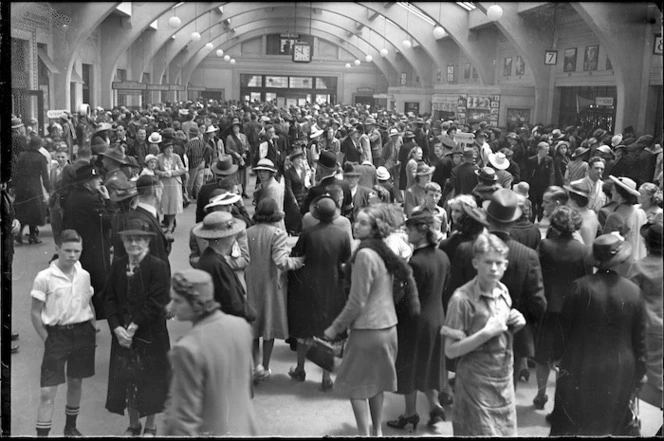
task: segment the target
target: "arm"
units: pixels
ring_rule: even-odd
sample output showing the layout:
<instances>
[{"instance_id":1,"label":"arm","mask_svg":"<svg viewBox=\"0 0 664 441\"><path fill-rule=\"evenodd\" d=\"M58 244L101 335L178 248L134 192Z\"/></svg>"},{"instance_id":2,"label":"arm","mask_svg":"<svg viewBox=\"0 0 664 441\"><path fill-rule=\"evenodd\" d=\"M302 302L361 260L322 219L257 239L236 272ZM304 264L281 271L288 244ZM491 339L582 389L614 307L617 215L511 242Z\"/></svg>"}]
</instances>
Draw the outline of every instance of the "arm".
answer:
<instances>
[{"instance_id":1,"label":"arm","mask_svg":"<svg viewBox=\"0 0 664 441\"><path fill-rule=\"evenodd\" d=\"M544 290L542 272L538 256L535 251L528 249L528 253L527 274L523 286L523 293L526 295L527 303L523 312L527 312L530 317L537 320L545 313L547 306L547 301L544 294Z\"/></svg>"},{"instance_id":2,"label":"arm","mask_svg":"<svg viewBox=\"0 0 664 441\"><path fill-rule=\"evenodd\" d=\"M301 268L304 264L304 257L289 257L289 251L287 244L287 236L285 232L278 230L274 237L274 241L272 245L272 259L278 269L282 271L295 270Z\"/></svg>"},{"instance_id":3,"label":"arm","mask_svg":"<svg viewBox=\"0 0 664 441\"><path fill-rule=\"evenodd\" d=\"M41 316L42 311L45 305L44 301L42 301L33 297L32 299L31 312L31 320L34 328L39 336L44 343L48 335L48 334L44 324L43 323Z\"/></svg>"},{"instance_id":4,"label":"arm","mask_svg":"<svg viewBox=\"0 0 664 441\"><path fill-rule=\"evenodd\" d=\"M149 268L150 276L147 295L143 307L132 319L132 324L134 324L139 328L146 325L164 315L165 307L170 302L170 279L167 264L158 258L152 257L153 267Z\"/></svg>"},{"instance_id":5,"label":"arm","mask_svg":"<svg viewBox=\"0 0 664 441\"><path fill-rule=\"evenodd\" d=\"M50 183L48 170L46 158L44 158L41 162L40 172L42 180L43 185L47 193L50 193Z\"/></svg>"},{"instance_id":6,"label":"arm","mask_svg":"<svg viewBox=\"0 0 664 441\"><path fill-rule=\"evenodd\" d=\"M613 212L607 217L602 234L607 234L616 231L620 233L620 234L624 236L625 230L625 225L623 217L617 213Z\"/></svg>"},{"instance_id":7,"label":"arm","mask_svg":"<svg viewBox=\"0 0 664 441\"><path fill-rule=\"evenodd\" d=\"M198 268L198 262L200 258L201 253L199 245L193 232L193 228L191 228L189 236L189 244L190 250L189 261L190 265L194 268Z\"/></svg>"},{"instance_id":8,"label":"arm","mask_svg":"<svg viewBox=\"0 0 664 441\"><path fill-rule=\"evenodd\" d=\"M170 352L170 359L173 372L169 394L169 402L167 406L165 436L198 436L202 423L202 409L205 386L204 382L205 374L197 368L200 364L191 350L179 345L175 345Z\"/></svg>"}]
</instances>

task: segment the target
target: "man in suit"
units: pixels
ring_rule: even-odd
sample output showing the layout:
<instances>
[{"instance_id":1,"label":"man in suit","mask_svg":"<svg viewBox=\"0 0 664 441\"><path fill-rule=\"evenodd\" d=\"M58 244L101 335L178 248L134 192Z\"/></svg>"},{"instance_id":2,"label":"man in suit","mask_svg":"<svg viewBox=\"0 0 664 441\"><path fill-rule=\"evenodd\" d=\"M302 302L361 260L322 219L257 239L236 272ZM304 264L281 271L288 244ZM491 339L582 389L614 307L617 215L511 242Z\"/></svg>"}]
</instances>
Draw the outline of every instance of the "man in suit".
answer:
<instances>
[{"instance_id":1,"label":"man in suit","mask_svg":"<svg viewBox=\"0 0 664 441\"><path fill-rule=\"evenodd\" d=\"M424 160L429 160L431 155L431 151L428 140L428 137L424 130L424 125L425 123L423 118L419 117L415 120L415 129L412 131L415 136L415 143L422 148L423 154L423 158L427 158Z\"/></svg>"},{"instance_id":2,"label":"man in suit","mask_svg":"<svg viewBox=\"0 0 664 441\"><path fill-rule=\"evenodd\" d=\"M360 209L369 206L369 199L373 189L359 185L361 177L361 173L358 169L357 166L352 163L347 162L344 166L343 173L344 180L349 184L353 202L353 207L352 214L349 218L353 223Z\"/></svg>"},{"instance_id":3,"label":"man in suit","mask_svg":"<svg viewBox=\"0 0 664 441\"><path fill-rule=\"evenodd\" d=\"M554 185L555 180L553 159L549 155L550 145L545 142L540 142L537 147L537 154L529 158L527 168L529 179L527 180L531 188L530 193L530 197L533 207L533 214L538 221L542 219L543 213L542 201L544 193L548 187Z\"/></svg>"},{"instance_id":4,"label":"man in suit","mask_svg":"<svg viewBox=\"0 0 664 441\"><path fill-rule=\"evenodd\" d=\"M360 136L358 129L353 127L349 129L348 133L345 139L341 144L341 151L344 155L345 160L347 161L359 163L362 155L362 151L358 140Z\"/></svg>"},{"instance_id":5,"label":"man in suit","mask_svg":"<svg viewBox=\"0 0 664 441\"><path fill-rule=\"evenodd\" d=\"M220 181L236 173L238 169L238 165L233 163L232 157L229 155L219 155L218 159L210 168L214 174L215 180L202 186L197 201L195 220L196 224L202 221L206 214L205 207L209 202L210 196L213 190L220 187L218 185Z\"/></svg>"},{"instance_id":6,"label":"man in suit","mask_svg":"<svg viewBox=\"0 0 664 441\"><path fill-rule=\"evenodd\" d=\"M317 172L317 185L309 189L306 197L300 207L300 211L302 215L308 213L311 202L317 197L327 192L326 187L333 184L341 186L344 194L343 203L341 210L342 215L348 216L352 213L353 203L353 199L349 184L344 180L339 180L335 178L338 171L337 157L335 153L326 150L321 152L320 156L317 162L318 169Z\"/></svg>"},{"instance_id":7,"label":"man in suit","mask_svg":"<svg viewBox=\"0 0 664 441\"><path fill-rule=\"evenodd\" d=\"M508 258L508 267L500 281L508 288L515 309L519 310L526 318L528 324L514 336L514 370L515 388L519 377L529 377L526 359L534 356L533 322L537 321L546 310L547 302L544 293L542 272L537 252L511 238L509 228L521 217L522 212L518 205L518 195L510 189L500 189L493 193L491 199L483 203L489 225L488 230L505 242L509 249ZM445 309L451 296L458 287L471 280L477 274L472 264L473 254L472 249L473 241L461 243L457 249L452 264L450 283L443 296Z\"/></svg>"},{"instance_id":8,"label":"man in suit","mask_svg":"<svg viewBox=\"0 0 664 441\"><path fill-rule=\"evenodd\" d=\"M471 147L465 147L463 150L462 163L455 167L452 171L449 178L446 183L443 193L443 199L447 200L450 193L453 189L455 196L462 194L471 194L478 182L477 176L475 172L479 167L475 164L476 156L476 150Z\"/></svg>"}]
</instances>

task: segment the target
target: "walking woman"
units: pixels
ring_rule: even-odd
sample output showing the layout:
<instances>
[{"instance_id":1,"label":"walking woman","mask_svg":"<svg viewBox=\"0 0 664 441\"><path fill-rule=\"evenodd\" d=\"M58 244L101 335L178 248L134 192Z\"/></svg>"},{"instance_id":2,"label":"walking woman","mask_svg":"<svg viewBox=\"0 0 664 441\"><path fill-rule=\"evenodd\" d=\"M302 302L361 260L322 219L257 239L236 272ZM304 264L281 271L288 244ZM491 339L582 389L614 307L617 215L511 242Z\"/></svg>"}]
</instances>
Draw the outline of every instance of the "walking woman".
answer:
<instances>
[{"instance_id":1,"label":"walking woman","mask_svg":"<svg viewBox=\"0 0 664 441\"><path fill-rule=\"evenodd\" d=\"M245 278L247 286L247 301L256 312L256 320L252 323L254 338L253 343L254 381L258 382L268 378L271 373L269 366L275 338L284 340L288 338L287 303L287 284L286 271L301 268L304 262L304 257L297 258L289 257L290 250L287 244L287 234L277 227L277 223L283 219L284 214L278 210L276 202L270 198L265 198L259 202L253 217L255 224L246 231L251 259L245 271ZM259 340L263 337L263 351L262 362L259 356Z\"/></svg>"},{"instance_id":2,"label":"walking woman","mask_svg":"<svg viewBox=\"0 0 664 441\"><path fill-rule=\"evenodd\" d=\"M397 393L405 395L405 412L396 419L387 422L387 426L403 429L409 422L415 429L419 421L416 405L417 401L417 391L424 392L429 403L430 417L427 425L432 428L446 419L445 413L438 399L439 391L447 386L447 371L445 367L444 350L440 330L444 322L442 295L450 269L450 262L445 253L436 247L436 235L434 215L426 213L411 216L406 222L408 239L414 248L413 255L409 261L417 287L422 313L413 319L397 310L399 322L397 328L399 349L396 364L398 384Z\"/></svg>"},{"instance_id":3,"label":"walking woman","mask_svg":"<svg viewBox=\"0 0 664 441\"><path fill-rule=\"evenodd\" d=\"M42 187L42 183L47 192L50 192L49 177L46 158L38 151L43 143L42 139L34 135L26 146L26 150L19 155L14 176L16 193L14 206L16 218L21 224L20 231L15 237L18 244L22 244L23 231L25 226L29 226L29 236L28 243L33 244L40 244L41 240L37 237L38 231L36 227L46 225L46 206Z\"/></svg>"},{"instance_id":4,"label":"walking woman","mask_svg":"<svg viewBox=\"0 0 664 441\"><path fill-rule=\"evenodd\" d=\"M169 334L166 326L165 307L169 303L170 275L167 263L149 253L149 242L156 233L150 232L148 223L139 219L130 219L125 230L120 232L127 255L113 262L107 282L105 293L105 309L112 337L106 407L110 412L124 415L124 409L128 410L130 424L123 436L140 436L142 429L140 418L147 417L143 436L156 436L155 415L163 411L168 391L169 364L167 354L170 348Z\"/></svg>"},{"instance_id":5,"label":"walking woman","mask_svg":"<svg viewBox=\"0 0 664 441\"><path fill-rule=\"evenodd\" d=\"M157 156L158 166L154 173L160 178L163 185L160 210L163 215L166 226L166 231L172 233L175 227L174 223L176 215L183 213L182 175L186 174L186 170L182 161L178 155L173 153L173 144L165 144L163 152Z\"/></svg>"},{"instance_id":6,"label":"walking woman","mask_svg":"<svg viewBox=\"0 0 664 441\"><path fill-rule=\"evenodd\" d=\"M226 141L226 152L232 156L233 156L233 163L238 165L238 170L239 182L242 187L242 198L248 198L247 189L247 183L246 168L248 160L249 144L248 138L242 131L242 125L237 117L232 119L232 130Z\"/></svg>"},{"instance_id":7,"label":"walking woman","mask_svg":"<svg viewBox=\"0 0 664 441\"><path fill-rule=\"evenodd\" d=\"M358 214L354 227L355 237L361 241L351 260L350 293L342 311L325 331L325 337L332 339L350 328L350 333L344 351L344 356L336 377L335 388L338 393L350 399L360 436L382 436L382 413L384 392L397 390L397 378L395 364L397 353L397 319L393 296L393 280L405 281L407 277L406 263L395 255L383 240L392 229L387 211L378 206L363 208ZM373 427L370 433L369 418Z\"/></svg>"}]
</instances>

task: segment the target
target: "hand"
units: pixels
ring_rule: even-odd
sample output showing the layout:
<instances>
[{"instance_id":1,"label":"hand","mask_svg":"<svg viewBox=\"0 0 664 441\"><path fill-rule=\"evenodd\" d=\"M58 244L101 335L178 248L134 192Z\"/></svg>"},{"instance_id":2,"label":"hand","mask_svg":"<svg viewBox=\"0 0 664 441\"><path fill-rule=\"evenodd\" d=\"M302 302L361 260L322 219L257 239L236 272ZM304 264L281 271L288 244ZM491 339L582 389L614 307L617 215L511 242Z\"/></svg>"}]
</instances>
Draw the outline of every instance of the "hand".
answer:
<instances>
[{"instance_id":1,"label":"hand","mask_svg":"<svg viewBox=\"0 0 664 441\"><path fill-rule=\"evenodd\" d=\"M127 329L127 333L130 338L134 338L133 337L135 333L138 329L138 325L132 322L128 327Z\"/></svg>"},{"instance_id":2,"label":"hand","mask_svg":"<svg viewBox=\"0 0 664 441\"><path fill-rule=\"evenodd\" d=\"M336 331L331 327L328 327L324 332L324 336L329 340L334 340L337 335Z\"/></svg>"},{"instance_id":3,"label":"hand","mask_svg":"<svg viewBox=\"0 0 664 441\"><path fill-rule=\"evenodd\" d=\"M119 326L114 329L114 333L115 333L121 346L128 348L131 346L132 339L130 335L128 334L126 329L120 326Z\"/></svg>"},{"instance_id":4,"label":"hand","mask_svg":"<svg viewBox=\"0 0 664 441\"><path fill-rule=\"evenodd\" d=\"M21 226L20 222L16 219L14 219L12 223L12 228L11 233L14 235L18 234L20 232Z\"/></svg>"},{"instance_id":5,"label":"hand","mask_svg":"<svg viewBox=\"0 0 664 441\"><path fill-rule=\"evenodd\" d=\"M99 192L105 200L106 199L110 199L110 196L108 190L104 185L100 185L99 188Z\"/></svg>"},{"instance_id":6,"label":"hand","mask_svg":"<svg viewBox=\"0 0 664 441\"><path fill-rule=\"evenodd\" d=\"M506 331L507 331L507 325L505 321L501 317L495 316L491 316L488 320L483 330L488 337L492 338Z\"/></svg>"},{"instance_id":7,"label":"hand","mask_svg":"<svg viewBox=\"0 0 664 441\"><path fill-rule=\"evenodd\" d=\"M515 309L511 309L509 316L506 323L508 327L520 328L526 325L526 321L523 315L519 311Z\"/></svg>"}]
</instances>

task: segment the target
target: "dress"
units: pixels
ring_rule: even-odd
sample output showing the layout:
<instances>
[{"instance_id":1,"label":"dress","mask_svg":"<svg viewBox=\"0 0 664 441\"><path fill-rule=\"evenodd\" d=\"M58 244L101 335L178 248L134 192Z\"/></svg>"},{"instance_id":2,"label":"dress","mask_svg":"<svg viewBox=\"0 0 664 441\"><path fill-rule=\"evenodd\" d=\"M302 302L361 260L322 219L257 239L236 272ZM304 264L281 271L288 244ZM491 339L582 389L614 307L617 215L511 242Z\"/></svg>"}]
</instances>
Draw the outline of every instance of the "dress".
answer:
<instances>
[{"instance_id":1,"label":"dress","mask_svg":"<svg viewBox=\"0 0 664 441\"><path fill-rule=\"evenodd\" d=\"M284 212L285 182L284 178L278 182L272 176L267 183L263 182L260 183L260 187L255 191L254 196L255 205L257 206L261 200L268 197L274 199L277 204L278 211ZM284 231L286 231L285 222L282 219L277 225Z\"/></svg>"},{"instance_id":2,"label":"dress","mask_svg":"<svg viewBox=\"0 0 664 441\"><path fill-rule=\"evenodd\" d=\"M20 154L17 161L14 177L15 181L14 185L16 193L14 205L16 219L20 221L21 225L41 226L45 225L46 215L46 207L42 187L42 181L47 191L50 191L49 178L46 160L42 154L37 151L27 151Z\"/></svg>"},{"instance_id":3,"label":"dress","mask_svg":"<svg viewBox=\"0 0 664 441\"><path fill-rule=\"evenodd\" d=\"M632 259L637 260L645 257L647 253L644 241L639 232L640 227L645 224L647 220L645 212L634 205L627 203L622 203L617 205L613 212L609 214L604 225L602 234L607 234L616 231L620 233L632 246Z\"/></svg>"},{"instance_id":4,"label":"dress","mask_svg":"<svg viewBox=\"0 0 664 441\"><path fill-rule=\"evenodd\" d=\"M288 336L287 303L287 276L286 271L300 267L297 259L289 257L289 250L286 233L272 224L260 223L247 229L247 236L251 259L245 271L245 278L247 286L247 300L249 304L255 311L257 316L253 324L254 338L262 337L266 339L278 338L285 340Z\"/></svg>"},{"instance_id":5,"label":"dress","mask_svg":"<svg viewBox=\"0 0 664 441\"><path fill-rule=\"evenodd\" d=\"M593 275L586 276L575 281L562 309L564 345L560 369L564 374L557 379L554 410L551 415L551 436L564 435L620 435L628 414L628 403L636 381L645 374L645 308L639 287L612 271L604 270Z\"/></svg>"},{"instance_id":6,"label":"dress","mask_svg":"<svg viewBox=\"0 0 664 441\"><path fill-rule=\"evenodd\" d=\"M415 250L409 262L413 270L413 276L416 282L421 309L421 315L412 319L408 313L397 308L399 322L397 328L399 349L396 361L398 384L397 393L406 394L415 391L440 390L444 387L441 381L446 373L443 343L440 331L445 319L442 300L443 289L450 270L450 263L445 253L432 244Z\"/></svg>"},{"instance_id":7,"label":"dress","mask_svg":"<svg viewBox=\"0 0 664 441\"><path fill-rule=\"evenodd\" d=\"M453 426L453 436L516 436L516 404L513 380L513 338L512 331L508 329L467 354L458 358L454 391ZM479 283L477 277L457 289L450 300L448 311L442 331L444 336L458 340L472 335L483 329L490 316L495 315L507 317L512 306L511 298L505 285L499 283L494 293L489 294L480 292Z\"/></svg>"},{"instance_id":8,"label":"dress","mask_svg":"<svg viewBox=\"0 0 664 441\"><path fill-rule=\"evenodd\" d=\"M324 331L343 309L346 298L340 265L346 262L350 256L351 248L350 240L346 232L335 225L327 223L320 223L303 232L290 254L294 257L305 256L305 265L301 269L289 272L288 291L288 321L290 336L298 338L309 338L315 336L322 336Z\"/></svg>"},{"instance_id":9,"label":"dress","mask_svg":"<svg viewBox=\"0 0 664 441\"><path fill-rule=\"evenodd\" d=\"M163 153L158 156L159 171L164 172L172 172L174 176L160 176L163 187L161 199L160 212L166 215L174 215L181 214L183 211L182 176L185 172L184 166L179 156L175 154L171 154L170 158L166 157Z\"/></svg>"},{"instance_id":10,"label":"dress","mask_svg":"<svg viewBox=\"0 0 664 441\"><path fill-rule=\"evenodd\" d=\"M112 338L106 407L110 412L124 415L124 408L131 407L137 409L141 417L158 413L163 410L168 391L169 364L167 354L170 348L169 334L166 326L165 307L170 301L170 279L167 263L147 253L132 276L128 276L128 260L126 256L115 261L111 268L105 293L105 306ZM121 347L113 330L118 326L128 326L132 321L139 326L136 332L130 349Z\"/></svg>"}]
</instances>

